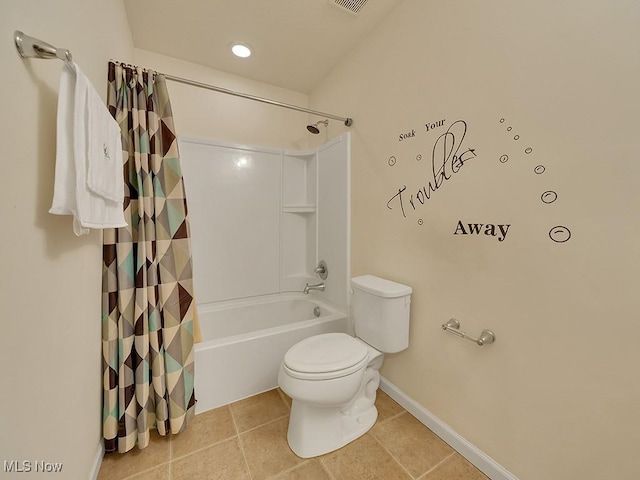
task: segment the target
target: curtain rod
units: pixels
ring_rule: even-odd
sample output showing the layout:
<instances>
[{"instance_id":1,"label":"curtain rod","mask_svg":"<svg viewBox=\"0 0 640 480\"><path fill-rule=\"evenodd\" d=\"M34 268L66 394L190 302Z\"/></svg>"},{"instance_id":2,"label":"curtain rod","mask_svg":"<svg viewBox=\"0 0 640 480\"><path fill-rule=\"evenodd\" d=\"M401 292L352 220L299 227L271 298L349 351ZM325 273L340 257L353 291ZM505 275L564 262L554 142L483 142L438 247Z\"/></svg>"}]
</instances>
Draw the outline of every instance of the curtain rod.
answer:
<instances>
[{"instance_id":1,"label":"curtain rod","mask_svg":"<svg viewBox=\"0 0 640 480\"><path fill-rule=\"evenodd\" d=\"M37 38L29 36L18 30L14 31L14 40L17 51L21 58L35 58L50 59L57 58L67 62L72 62L72 57L71 52L67 49L56 48L52 45ZM351 118L338 116L264 98L227 89L167 74L156 72L163 76L168 80L235 96L265 103L315 115L342 121L345 126L351 126L353 122ZM128 65L122 62L116 62L124 65Z\"/></svg>"},{"instance_id":2,"label":"curtain rod","mask_svg":"<svg viewBox=\"0 0 640 480\"><path fill-rule=\"evenodd\" d=\"M352 118L338 116L305 108L290 104L284 103L269 99L249 94L239 92L216 86L195 81L167 74L159 73L162 75L168 80L219 92L264 103L282 107L332 119L343 121L345 126L351 126L353 122Z\"/></svg>"}]
</instances>

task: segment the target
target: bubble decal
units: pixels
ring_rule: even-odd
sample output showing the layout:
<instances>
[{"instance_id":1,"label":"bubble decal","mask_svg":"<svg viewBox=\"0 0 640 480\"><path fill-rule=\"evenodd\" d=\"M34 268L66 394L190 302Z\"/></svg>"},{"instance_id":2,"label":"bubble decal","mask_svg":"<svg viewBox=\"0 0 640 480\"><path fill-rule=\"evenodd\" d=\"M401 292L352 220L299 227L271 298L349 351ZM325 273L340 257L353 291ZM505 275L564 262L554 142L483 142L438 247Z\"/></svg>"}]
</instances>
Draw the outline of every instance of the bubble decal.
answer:
<instances>
[{"instance_id":1,"label":"bubble decal","mask_svg":"<svg viewBox=\"0 0 640 480\"><path fill-rule=\"evenodd\" d=\"M541 199L543 203L548 204L555 202L557 199L557 193L553 191L546 191L541 195Z\"/></svg>"},{"instance_id":2,"label":"bubble decal","mask_svg":"<svg viewBox=\"0 0 640 480\"><path fill-rule=\"evenodd\" d=\"M571 232L567 227L563 226L554 226L549 232L549 236L554 242L559 243L564 243L568 241L571 237Z\"/></svg>"},{"instance_id":3,"label":"bubble decal","mask_svg":"<svg viewBox=\"0 0 640 480\"><path fill-rule=\"evenodd\" d=\"M526 156L531 157L534 152L533 145L529 144L523 150L519 150L520 155L516 155L516 153L508 151L499 157L500 163L506 163L511 158L515 164L519 164L520 160L524 160ZM549 238L556 243L563 243L568 241L571 237L571 233L568 227L563 225L558 225L549 230ZM541 203L548 205L558 201L558 192L551 190L545 190L540 197ZM546 172L546 166L538 162L532 169L535 175L540 176ZM515 129L510 120L505 131L510 132ZM520 140L521 136L512 132L512 139L516 141ZM503 124L507 123L507 118L501 117L498 123ZM516 132L519 127L515 124ZM546 174L543 178L546 180Z\"/></svg>"}]
</instances>

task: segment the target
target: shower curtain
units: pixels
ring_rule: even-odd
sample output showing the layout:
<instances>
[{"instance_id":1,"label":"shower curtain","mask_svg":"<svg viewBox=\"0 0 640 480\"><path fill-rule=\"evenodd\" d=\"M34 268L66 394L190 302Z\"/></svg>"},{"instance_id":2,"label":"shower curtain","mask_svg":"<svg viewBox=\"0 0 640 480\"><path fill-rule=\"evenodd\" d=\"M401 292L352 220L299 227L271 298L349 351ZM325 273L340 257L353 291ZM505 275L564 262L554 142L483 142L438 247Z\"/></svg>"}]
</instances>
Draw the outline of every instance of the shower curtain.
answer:
<instances>
[{"instance_id":1,"label":"shower curtain","mask_svg":"<svg viewBox=\"0 0 640 480\"><path fill-rule=\"evenodd\" d=\"M123 453L135 447L144 448L149 444L150 429L155 427L161 436L183 431L195 413L194 378L194 328L197 318L192 281L192 262L187 207L170 103L164 77L140 68L109 62L107 106L121 128L124 159L125 194L124 209L128 227L105 230L103 236L102 340L103 348L103 433L106 451Z\"/></svg>"}]
</instances>

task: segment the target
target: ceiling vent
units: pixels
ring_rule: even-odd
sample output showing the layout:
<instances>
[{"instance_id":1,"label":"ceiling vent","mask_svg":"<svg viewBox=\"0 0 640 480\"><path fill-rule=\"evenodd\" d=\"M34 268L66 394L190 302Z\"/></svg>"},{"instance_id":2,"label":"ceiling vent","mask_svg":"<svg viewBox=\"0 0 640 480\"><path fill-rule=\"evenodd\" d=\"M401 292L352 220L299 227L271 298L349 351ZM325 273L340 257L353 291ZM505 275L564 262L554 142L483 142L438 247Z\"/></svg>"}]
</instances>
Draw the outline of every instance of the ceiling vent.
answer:
<instances>
[{"instance_id":1,"label":"ceiling vent","mask_svg":"<svg viewBox=\"0 0 640 480\"><path fill-rule=\"evenodd\" d=\"M366 4L369 0L328 0L329 3L342 9L350 12L357 15L360 11Z\"/></svg>"}]
</instances>

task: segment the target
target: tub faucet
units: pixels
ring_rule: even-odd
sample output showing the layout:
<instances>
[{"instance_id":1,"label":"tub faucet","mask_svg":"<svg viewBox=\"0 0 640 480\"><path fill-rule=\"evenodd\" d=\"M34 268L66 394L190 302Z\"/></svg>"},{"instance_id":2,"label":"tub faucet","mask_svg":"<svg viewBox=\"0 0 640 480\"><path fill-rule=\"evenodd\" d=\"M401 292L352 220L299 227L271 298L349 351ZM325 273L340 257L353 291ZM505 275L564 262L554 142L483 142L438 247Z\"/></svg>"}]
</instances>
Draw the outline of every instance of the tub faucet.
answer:
<instances>
[{"instance_id":1,"label":"tub faucet","mask_svg":"<svg viewBox=\"0 0 640 480\"><path fill-rule=\"evenodd\" d=\"M313 285L309 285L309 283L306 284L303 291L304 294L308 294L310 290L315 290L324 291L325 289L325 285L324 283L325 282Z\"/></svg>"}]
</instances>

